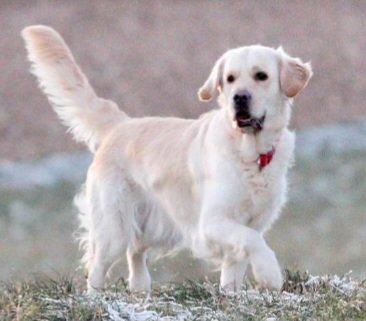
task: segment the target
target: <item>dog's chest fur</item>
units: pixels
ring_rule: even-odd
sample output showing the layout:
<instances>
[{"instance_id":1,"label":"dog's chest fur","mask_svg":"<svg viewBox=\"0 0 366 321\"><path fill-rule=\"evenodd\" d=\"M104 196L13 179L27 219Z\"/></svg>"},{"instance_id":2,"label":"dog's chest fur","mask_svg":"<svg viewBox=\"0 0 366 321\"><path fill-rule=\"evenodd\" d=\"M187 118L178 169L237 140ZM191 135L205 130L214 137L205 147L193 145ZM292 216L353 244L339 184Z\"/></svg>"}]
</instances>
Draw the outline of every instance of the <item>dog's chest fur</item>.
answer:
<instances>
[{"instance_id":1,"label":"dog's chest fur","mask_svg":"<svg viewBox=\"0 0 366 321\"><path fill-rule=\"evenodd\" d=\"M256 229L261 230L270 225L277 215L278 210L276 209L284 202L284 193L286 188L286 184L285 180L278 177L280 180L276 179L270 164L266 169L259 173L257 169L252 169L244 173L242 186L246 188L246 193L243 193L243 198L237 203L237 208L234 212L235 218L239 220L241 223Z\"/></svg>"},{"instance_id":2,"label":"dog's chest fur","mask_svg":"<svg viewBox=\"0 0 366 321\"><path fill-rule=\"evenodd\" d=\"M239 191L234 207L233 214L233 218L241 223L261 231L268 228L278 216L280 210L285 202L287 185L286 179L287 169L292 164L294 145L294 138L293 134L286 130L283 134L277 145L275 154L271 163L261 170L256 162L247 163L241 159L236 170L236 179L232 181L233 188Z\"/></svg>"}]
</instances>

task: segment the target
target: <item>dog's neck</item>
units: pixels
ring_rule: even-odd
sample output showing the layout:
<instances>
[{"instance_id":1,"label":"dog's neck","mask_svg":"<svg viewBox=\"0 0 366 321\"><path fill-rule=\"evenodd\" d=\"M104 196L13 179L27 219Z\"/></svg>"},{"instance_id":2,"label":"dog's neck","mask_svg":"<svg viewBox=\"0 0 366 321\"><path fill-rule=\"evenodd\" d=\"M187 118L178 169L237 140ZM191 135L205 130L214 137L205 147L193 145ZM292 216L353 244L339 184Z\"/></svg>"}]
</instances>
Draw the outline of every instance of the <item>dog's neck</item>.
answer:
<instances>
[{"instance_id":1,"label":"dog's neck","mask_svg":"<svg viewBox=\"0 0 366 321\"><path fill-rule=\"evenodd\" d=\"M234 125L232 121L223 108L218 111L218 118L222 127L223 139L232 142L227 145L232 146L233 152L241 157L244 162L249 163L257 162L258 159L261 154L266 154L273 149L276 149L280 141L284 129L287 128L289 117L289 111L286 110L284 114L279 117L274 118L270 116L266 121L262 130L256 133L246 131L241 129Z\"/></svg>"}]
</instances>

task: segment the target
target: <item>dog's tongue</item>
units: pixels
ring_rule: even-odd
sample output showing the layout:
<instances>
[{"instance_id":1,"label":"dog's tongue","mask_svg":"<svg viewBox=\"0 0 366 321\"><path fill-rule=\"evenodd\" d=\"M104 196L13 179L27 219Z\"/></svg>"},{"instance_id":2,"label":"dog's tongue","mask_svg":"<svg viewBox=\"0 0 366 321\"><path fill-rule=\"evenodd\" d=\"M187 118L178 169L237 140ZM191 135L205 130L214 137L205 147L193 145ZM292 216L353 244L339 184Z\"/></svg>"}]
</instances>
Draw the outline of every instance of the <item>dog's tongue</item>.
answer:
<instances>
[{"instance_id":1,"label":"dog's tongue","mask_svg":"<svg viewBox=\"0 0 366 321\"><path fill-rule=\"evenodd\" d=\"M251 126L251 119L245 118L238 118L239 125L242 127L246 127Z\"/></svg>"}]
</instances>

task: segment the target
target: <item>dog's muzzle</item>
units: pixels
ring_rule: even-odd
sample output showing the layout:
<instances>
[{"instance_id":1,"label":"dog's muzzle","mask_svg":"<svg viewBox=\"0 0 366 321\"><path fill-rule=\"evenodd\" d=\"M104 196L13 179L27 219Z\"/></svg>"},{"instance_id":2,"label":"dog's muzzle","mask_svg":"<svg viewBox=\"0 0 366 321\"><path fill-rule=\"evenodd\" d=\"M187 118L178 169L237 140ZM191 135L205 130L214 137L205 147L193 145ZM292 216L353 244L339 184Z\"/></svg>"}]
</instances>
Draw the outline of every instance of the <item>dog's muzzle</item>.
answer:
<instances>
[{"instance_id":1,"label":"dog's muzzle","mask_svg":"<svg viewBox=\"0 0 366 321\"><path fill-rule=\"evenodd\" d=\"M265 119L265 115L260 118L256 118L251 116L250 107L252 99L252 96L249 91L245 90L240 90L234 95L233 99L235 114L235 120L239 128L247 130L251 130L255 133L263 129L263 124Z\"/></svg>"},{"instance_id":2,"label":"dog's muzzle","mask_svg":"<svg viewBox=\"0 0 366 321\"><path fill-rule=\"evenodd\" d=\"M237 124L239 128L252 130L255 133L261 131L263 128L265 119L265 115L264 115L260 118L248 117L247 113L242 115L239 111L235 117Z\"/></svg>"}]
</instances>

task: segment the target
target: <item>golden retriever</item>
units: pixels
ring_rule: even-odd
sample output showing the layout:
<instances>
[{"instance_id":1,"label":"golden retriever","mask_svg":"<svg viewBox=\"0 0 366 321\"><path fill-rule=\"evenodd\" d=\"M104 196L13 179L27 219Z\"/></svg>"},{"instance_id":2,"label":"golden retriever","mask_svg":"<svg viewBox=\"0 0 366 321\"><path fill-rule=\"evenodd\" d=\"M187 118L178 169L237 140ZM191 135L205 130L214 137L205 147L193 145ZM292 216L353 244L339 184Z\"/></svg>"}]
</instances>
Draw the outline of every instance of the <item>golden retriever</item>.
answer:
<instances>
[{"instance_id":1,"label":"golden retriever","mask_svg":"<svg viewBox=\"0 0 366 321\"><path fill-rule=\"evenodd\" d=\"M88 272L88 292L92 293L103 288L106 274L112 265L126 253L129 267L129 285L132 291L151 291L151 280L147 265L147 252L152 249L167 252L180 247L189 248L196 257L216 262L221 268L220 284L223 290L234 291L239 290L249 262L258 286L279 289L282 283L281 269L274 253L267 244L263 236L277 217L286 199L286 175L293 158L294 146L294 134L287 129L293 99L307 84L312 75L311 65L289 56L280 48L274 49L258 45L242 47L228 51L217 60L208 78L198 93L200 100L207 101L218 95L219 108L207 113L196 119L184 119L168 117L131 118L118 108L115 103L98 97L77 65L70 51L59 34L47 26L31 26L22 30L33 71L59 117L73 134L76 140L85 142L94 154L94 160L88 171L85 187L76 200L85 234L82 241L86 250L84 259Z\"/></svg>"}]
</instances>

